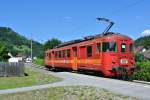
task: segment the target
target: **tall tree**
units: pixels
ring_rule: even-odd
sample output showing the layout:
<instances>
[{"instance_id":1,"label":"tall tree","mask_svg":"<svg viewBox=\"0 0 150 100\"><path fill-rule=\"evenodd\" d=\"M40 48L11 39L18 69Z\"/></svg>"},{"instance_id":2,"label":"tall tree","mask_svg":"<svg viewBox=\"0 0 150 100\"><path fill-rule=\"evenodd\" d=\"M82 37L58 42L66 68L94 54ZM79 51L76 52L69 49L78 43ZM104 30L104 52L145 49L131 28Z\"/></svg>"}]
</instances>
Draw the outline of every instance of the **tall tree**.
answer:
<instances>
[{"instance_id":1,"label":"tall tree","mask_svg":"<svg viewBox=\"0 0 150 100\"><path fill-rule=\"evenodd\" d=\"M0 61L5 61L9 59L8 53L9 51L5 44L4 43L0 43Z\"/></svg>"},{"instance_id":2,"label":"tall tree","mask_svg":"<svg viewBox=\"0 0 150 100\"><path fill-rule=\"evenodd\" d=\"M61 41L55 38L53 38L49 40L44 44L44 49L47 50L45 49L50 49L54 48L54 47L59 45L60 43L61 45Z\"/></svg>"}]
</instances>

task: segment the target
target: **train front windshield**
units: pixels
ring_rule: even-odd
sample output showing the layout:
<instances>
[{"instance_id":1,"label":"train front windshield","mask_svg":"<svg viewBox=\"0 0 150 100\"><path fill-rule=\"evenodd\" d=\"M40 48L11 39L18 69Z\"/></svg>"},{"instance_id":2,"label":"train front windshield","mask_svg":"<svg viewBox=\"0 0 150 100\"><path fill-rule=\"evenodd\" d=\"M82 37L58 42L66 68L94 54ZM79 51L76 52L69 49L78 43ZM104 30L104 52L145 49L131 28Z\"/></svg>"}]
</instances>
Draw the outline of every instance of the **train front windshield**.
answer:
<instances>
[{"instance_id":1,"label":"train front windshield","mask_svg":"<svg viewBox=\"0 0 150 100\"><path fill-rule=\"evenodd\" d=\"M102 47L103 49L102 48L103 52L117 52L117 47L116 42L103 42L102 46L104 47Z\"/></svg>"}]
</instances>

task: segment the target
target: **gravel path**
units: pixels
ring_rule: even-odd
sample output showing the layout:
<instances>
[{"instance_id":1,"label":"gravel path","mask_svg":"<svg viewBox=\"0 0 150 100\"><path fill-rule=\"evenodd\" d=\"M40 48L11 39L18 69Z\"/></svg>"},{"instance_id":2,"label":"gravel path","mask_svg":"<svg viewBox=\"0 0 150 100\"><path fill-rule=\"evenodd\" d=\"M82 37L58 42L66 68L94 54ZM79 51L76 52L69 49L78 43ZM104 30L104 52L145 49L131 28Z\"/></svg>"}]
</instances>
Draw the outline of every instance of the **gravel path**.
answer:
<instances>
[{"instance_id":1,"label":"gravel path","mask_svg":"<svg viewBox=\"0 0 150 100\"><path fill-rule=\"evenodd\" d=\"M62 82L60 82L49 84L42 85L36 86L26 87L18 88L14 89L0 90L0 94L4 94L20 92L31 91L29 90L43 89L51 87L62 86L74 86L78 85L91 86L103 88L109 90L111 92L124 95L135 97L146 100L150 100L150 85L143 84L137 83L129 82L118 80L113 79L105 78L94 76L79 74L67 72L54 72L48 71L41 69L34 68L34 69L44 73L50 74L55 76L60 77L64 79Z\"/></svg>"}]
</instances>

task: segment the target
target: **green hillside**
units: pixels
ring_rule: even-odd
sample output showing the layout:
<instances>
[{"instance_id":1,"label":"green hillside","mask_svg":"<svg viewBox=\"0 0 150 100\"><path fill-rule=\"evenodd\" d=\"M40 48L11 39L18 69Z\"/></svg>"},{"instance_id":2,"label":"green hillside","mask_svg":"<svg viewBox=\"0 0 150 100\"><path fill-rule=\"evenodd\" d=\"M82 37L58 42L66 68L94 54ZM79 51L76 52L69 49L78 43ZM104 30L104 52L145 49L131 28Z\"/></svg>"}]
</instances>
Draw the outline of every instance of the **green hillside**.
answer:
<instances>
[{"instance_id":1,"label":"green hillside","mask_svg":"<svg viewBox=\"0 0 150 100\"><path fill-rule=\"evenodd\" d=\"M141 37L135 40L135 44L136 48L138 46L144 46L146 48L150 48L150 36L143 36L145 37Z\"/></svg>"},{"instance_id":2,"label":"green hillside","mask_svg":"<svg viewBox=\"0 0 150 100\"><path fill-rule=\"evenodd\" d=\"M30 40L14 31L10 28L6 27L0 27L0 43L4 45L6 47L7 47L9 52L11 52L14 56L20 54L20 55L29 56L30 54ZM43 45L38 42L34 41L33 42L33 56L42 57L43 55Z\"/></svg>"}]
</instances>

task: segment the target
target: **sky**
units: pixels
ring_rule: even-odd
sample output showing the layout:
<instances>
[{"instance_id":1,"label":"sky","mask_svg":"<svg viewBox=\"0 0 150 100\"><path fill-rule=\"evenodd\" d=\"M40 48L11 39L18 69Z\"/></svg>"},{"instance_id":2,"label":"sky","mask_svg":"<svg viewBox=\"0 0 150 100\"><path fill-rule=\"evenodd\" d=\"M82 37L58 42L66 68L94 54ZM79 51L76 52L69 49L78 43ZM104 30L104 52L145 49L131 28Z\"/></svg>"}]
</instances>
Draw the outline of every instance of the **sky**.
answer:
<instances>
[{"instance_id":1,"label":"sky","mask_svg":"<svg viewBox=\"0 0 150 100\"><path fill-rule=\"evenodd\" d=\"M5 27L9 27L20 34L27 37L28 38L30 38L32 33L32 35L33 39L43 43L49 39L53 38L57 38L63 41L68 41L70 40L82 38L86 36L98 34L102 33L108 24L108 23L103 22L99 22L95 19L98 17L103 17L107 18L111 20L115 23L113 27L112 27L110 31L117 32L127 35L134 39L138 38L144 34L150 34L150 12L149 14L150 8L150 0L0 0L0 26Z\"/></svg>"}]
</instances>

